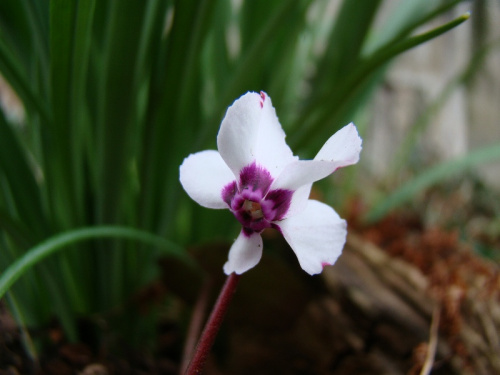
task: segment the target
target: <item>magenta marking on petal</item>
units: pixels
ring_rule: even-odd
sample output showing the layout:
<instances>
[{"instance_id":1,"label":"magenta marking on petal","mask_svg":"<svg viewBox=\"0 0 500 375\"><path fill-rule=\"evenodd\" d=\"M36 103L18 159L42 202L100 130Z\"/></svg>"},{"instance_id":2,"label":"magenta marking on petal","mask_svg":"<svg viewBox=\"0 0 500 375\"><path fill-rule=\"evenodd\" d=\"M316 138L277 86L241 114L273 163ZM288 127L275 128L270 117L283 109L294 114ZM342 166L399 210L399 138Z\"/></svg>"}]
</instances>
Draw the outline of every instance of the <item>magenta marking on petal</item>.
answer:
<instances>
[{"instance_id":1,"label":"magenta marking on petal","mask_svg":"<svg viewBox=\"0 0 500 375\"><path fill-rule=\"evenodd\" d=\"M240 210L244 203L245 199L246 198L242 197L238 192L232 199L230 203L230 208L232 211L236 211Z\"/></svg>"},{"instance_id":2,"label":"magenta marking on petal","mask_svg":"<svg viewBox=\"0 0 500 375\"><path fill-rule=\"evenodd\" d=\"M243 232L244 236L248 238L255 233L255 231L249 228L243 227L242 230L242 234Z\"/></svg>"},{"instance_id":3,"label":"magenta marking on petal","mask_svg":"<svg viewBox=\"0 0 500 375\"><path fill-rule=\"evenodd\" d=\"M230 208L231 208L232 204L232 202L237 192L237 186L236 181L233 181L225 186L222 190L222 193L221 193L223 201L227 203Z\"/></svg>"},{"instance_id":4,"label":"magenta marking on petal","mask_svg":"<svg viewBox=\"0 0 500 375\"><path fill-rule=\"evenodd\" d=\"M265 93L262 91L260 91L260 96L261 98L260 105L262 109L266 98L266 97Z\"/></svg>"},{"instance_id":5,"label":"magenta marking on petal","mask_svg":"<svg viewBox=\"0 0 500 375\"><path fill-rule=\"evenodd\" d=\"M239 185L234 181L223 188L222 193L223 200L228 204L229 208L233 214L242 225L244 234L249 236L253 233L259 233L266 229L274 226L273 220L282 220L289 209L293 195L293 191L282 189L278 189L268 192L273 180L271 175L265 168L258 166L255 162L241 169Z\"/></svg>"},{"instance_id":6,"label":"magenta marking on petal","mask_svg":"<svg viewBox=\"0 0 500 375\"><path fill-rule=\"evenodd\" d=\"M333 265L327 262L321 262L321 264L323 268L327 266L330 266Z\"/></svg>"},{"instance_id":7,"label":"magenta marking on petal","mask_svg":"<svg viewBox=\"0 0 500 375\"><path fill-rule=\"evenodd\" d=\"M242 199L249 200L256 202L260 202L263 198L263 192L259 190L255 191L252 191L247 189L240 192L239 195Z\"/></svg>"},{"instance_id":8,"label":"magenta marking on petal","mask_svg":"<svg viewBox=\"0 0 500 375\"><path fill-rule=\"evenodd\" d=\"M264 212L266 218L271 221L282 220L288 211L290 207L291 201L293 195L293 191L284 189L277 189L269 192L262 203L262 208Z\"/></svg>"},{"instance_id":9,"label":"magenta marking on petal","mask_svg":"<svg viewBox=\"0 0 500 375\"><path fill-rule=\"evenodd\" d=\"M240 182L239 187L241 192L244 190L249 190L254 192L259 191L262 193L261 197L266 195L273 180L271 175L265 168L258 166L255 162L243 168L240 173Z\"/></svg>"}]
</instances>

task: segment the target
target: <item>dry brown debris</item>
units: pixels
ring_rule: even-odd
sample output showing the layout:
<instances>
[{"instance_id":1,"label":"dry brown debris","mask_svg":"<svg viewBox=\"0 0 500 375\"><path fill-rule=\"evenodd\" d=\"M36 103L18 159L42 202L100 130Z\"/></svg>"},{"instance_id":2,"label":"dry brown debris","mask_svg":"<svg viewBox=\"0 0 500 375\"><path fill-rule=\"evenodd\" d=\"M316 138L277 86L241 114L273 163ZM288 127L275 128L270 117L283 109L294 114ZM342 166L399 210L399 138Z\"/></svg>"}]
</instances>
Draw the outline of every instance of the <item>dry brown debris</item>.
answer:
<instances>
[{"instance_id":1,"label":"dry brown debris","mask_svg":"<svg viewBox=\"0 0 500 375\"><path fill-rule=\"evenodd\" d=\"M427 292L441 308L439 332L446 340L451 352L448 358L459 366L465 366L471 369L471 373L478 374L500 373L500 361L498 355L500 351L500 273L497 266L479 257L471 251L469 247L460 242L457 231L451 232L436 228L424 228L416 217L400 215L390 215L376 225L362 230L363 238L375 244L391 256L400 259L419 269L428 281Z\"/></svg>"}]
</instances>

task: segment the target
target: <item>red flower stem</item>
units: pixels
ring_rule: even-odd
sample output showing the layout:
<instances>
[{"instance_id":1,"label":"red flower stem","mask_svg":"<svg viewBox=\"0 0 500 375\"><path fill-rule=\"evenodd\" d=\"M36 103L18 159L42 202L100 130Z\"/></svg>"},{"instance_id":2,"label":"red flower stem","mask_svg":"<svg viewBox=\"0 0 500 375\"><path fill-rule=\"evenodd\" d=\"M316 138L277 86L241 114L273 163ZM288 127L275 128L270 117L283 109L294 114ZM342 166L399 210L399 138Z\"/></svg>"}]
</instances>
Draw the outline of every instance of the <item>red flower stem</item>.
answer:
<instances>
[{"instance_id":1,"label":"red flower stem","mask_svg":"<svg viewBox=\"0 0 500 375\"><path fill-rule=\"evenodd\" d=\"M235 273L231 273L227 278L223 286L209 318L207 322L200 338L194 355L184 375L192 375L201 374L205 363L216 336L218 332L237 286L240 277L241 276Z\"/></svg>"}]
</instances>

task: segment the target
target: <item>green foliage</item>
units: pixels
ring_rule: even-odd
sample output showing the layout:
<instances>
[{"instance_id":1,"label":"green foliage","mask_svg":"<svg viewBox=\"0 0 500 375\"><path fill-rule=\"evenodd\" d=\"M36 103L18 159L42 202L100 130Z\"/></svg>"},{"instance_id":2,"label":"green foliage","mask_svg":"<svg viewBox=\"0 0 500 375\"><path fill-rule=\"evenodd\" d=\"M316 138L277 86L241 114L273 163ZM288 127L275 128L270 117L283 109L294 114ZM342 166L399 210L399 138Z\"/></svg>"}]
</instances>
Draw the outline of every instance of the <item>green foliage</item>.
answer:
<instances>
[{"instance_id":1,"label":"green foliage","mask_svg":"<svg viewBox=\"0 0 500 375\"><path fill-rule=\"evenodd\" d=\"M465 172L475 166L489 162L500 158L500 144L494 144L494 145L471 152L460 158L444 162L427 169L419 174L414 178L408 181L382 200L379 204L375 205L366 217L366 221L375 221L380 219L392 209L408 201L422 192L427 188L461 172Z\"/></svg>"},{"instance_id":2,"label":"green foliage","mask_svg":"<svg viewBox=\"0 0 500 375\"><path fill-rule=\"evenodd\" d=\"M400 53L442 34L466 20L467 15L414 37L413 31L454 6L458 1L415 1L417 12L394 11L393 24L382 30L373 30L372 24L383 2L343 0L335 19L326 10L329 2L320 0L249 1L203 0L96 1L90 0L7 0L0 2L0 71L24 104L25 122L15 125L0 113L0 293L9 292L8 302L22 324L39 326L56 314L72 338L77 338L76 317L111 309L155 276L155 257L174 254L171 250L210 238L233 236L227 232L230 216L218 215L216 220L185 197L178 181L178 166L190 152L215 147L215 136L226 107L241 94L252 89L268 91L296 150L311 156L326 138L346 123L362 106L381 77L387 64ZM101 240L106 237L134 239L140 242ZM167 249L154 236L169 238ZM156 241L145 240L146 232Z\"/></svg>"},{"instance_id":3,"label":"green foliage","mask_svg":"<svg viewBox=\"0 0 500 375\"><path fill-rule=\"evenodd\" d=\"M62 233L48 239L29 250L6 269L0 277L0 297L2 297L13 283L28 270L43 259L58 251L62 250L70 244L96 238L116 238L132 240L147 243L156 247L165 249L165 254L179 258L189 264L194 264L183 249L159 236L156 236L151 233L130 228L107 226L90 228L84 228Z\"/></svg>"}]
</instances>

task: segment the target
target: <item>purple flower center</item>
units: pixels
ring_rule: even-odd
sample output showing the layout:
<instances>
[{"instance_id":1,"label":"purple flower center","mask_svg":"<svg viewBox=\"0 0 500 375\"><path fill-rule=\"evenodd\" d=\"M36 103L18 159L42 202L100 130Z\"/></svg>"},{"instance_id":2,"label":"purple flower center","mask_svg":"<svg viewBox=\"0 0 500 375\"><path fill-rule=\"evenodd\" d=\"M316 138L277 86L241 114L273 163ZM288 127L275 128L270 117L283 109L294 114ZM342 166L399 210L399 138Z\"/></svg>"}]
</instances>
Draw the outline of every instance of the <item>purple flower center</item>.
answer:
<instances>
[{"instance_id":1,"label":"purple flower center","mask_svg":"<svg viewBox=\"0 0 500 375\"><path fill-rule=\"evenodd\" d=\"M269 190L273 181L272 177L268 171L254 162L241 170L239 183L234 181L225 186L222 191L222 198L228 205L230 210L242 225L245 233L250 234L254 232L260 232L267 228L273 227L273 222L283 219L290 206L293 191L282 189Z\"/></svg>"}]
</instances>

